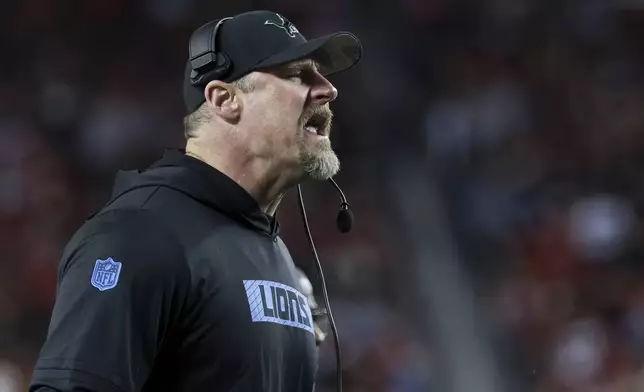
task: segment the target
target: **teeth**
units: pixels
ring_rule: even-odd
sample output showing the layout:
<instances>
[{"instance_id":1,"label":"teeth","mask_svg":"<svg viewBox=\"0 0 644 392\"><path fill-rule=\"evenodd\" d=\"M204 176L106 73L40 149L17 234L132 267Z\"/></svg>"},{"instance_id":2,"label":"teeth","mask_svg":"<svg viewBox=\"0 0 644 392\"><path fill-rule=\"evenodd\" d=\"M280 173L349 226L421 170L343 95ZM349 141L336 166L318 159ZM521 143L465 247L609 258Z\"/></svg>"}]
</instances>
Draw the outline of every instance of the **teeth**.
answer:
<instances>
[{"instance_id":1,"label":"teeth","mask_svg":"<svg viewBox=\"0 0 644 392\"><path fill-rule=\"evenodd\" d=\"M314 126L307 126L305 127L304 128L304 129L312 133L317 134L317 128Z\"/></svg>"}]
</instances>

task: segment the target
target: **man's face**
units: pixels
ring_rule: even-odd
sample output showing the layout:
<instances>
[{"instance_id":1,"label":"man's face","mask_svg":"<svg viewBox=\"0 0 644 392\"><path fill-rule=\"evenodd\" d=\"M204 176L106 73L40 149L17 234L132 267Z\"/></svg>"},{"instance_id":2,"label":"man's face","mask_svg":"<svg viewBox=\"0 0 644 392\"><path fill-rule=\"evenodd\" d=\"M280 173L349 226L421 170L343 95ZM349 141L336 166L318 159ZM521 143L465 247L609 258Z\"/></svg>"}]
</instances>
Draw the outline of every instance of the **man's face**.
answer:
<instances>
[{"instance_id":1,"label":"man's face","mask_svg":"<svg viewBox=\"0 0 644 392\"><path fill-rule=\"evenodd\" d=\"M251 136L253 152L269 160L280 170L293 171L295 176L305 175L313 179L324 180L333 176L338 172L340 163L331 146L330 137L332 114L328 104L337 97L337 91L331 83L320 74L312 61L298 61L253 75L253 91L249 93L242 117L242 121L254 123L255 130L260 125L259 135Z\"/></svg>"}]
</instances>

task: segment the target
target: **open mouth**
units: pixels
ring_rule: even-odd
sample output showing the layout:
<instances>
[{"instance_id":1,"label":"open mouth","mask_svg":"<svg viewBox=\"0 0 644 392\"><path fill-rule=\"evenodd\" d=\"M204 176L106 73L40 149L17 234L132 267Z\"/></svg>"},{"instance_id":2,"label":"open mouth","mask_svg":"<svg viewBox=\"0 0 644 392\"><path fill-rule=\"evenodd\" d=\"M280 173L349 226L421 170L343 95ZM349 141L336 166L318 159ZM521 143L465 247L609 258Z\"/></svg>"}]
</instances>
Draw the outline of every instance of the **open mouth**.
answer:
<instances>
[{"instance_id":1,"label":"open mouth","mask_svg":"<svg viewBox=\"0 0 644 392\"><path fill-rule=\"evenodd\" d=\"M328 137L327 123L327 119L324 115L320 114L313 114L304 125L304 129L309 132L315 134L319 136Z\"/></svg>"}]
</instances>

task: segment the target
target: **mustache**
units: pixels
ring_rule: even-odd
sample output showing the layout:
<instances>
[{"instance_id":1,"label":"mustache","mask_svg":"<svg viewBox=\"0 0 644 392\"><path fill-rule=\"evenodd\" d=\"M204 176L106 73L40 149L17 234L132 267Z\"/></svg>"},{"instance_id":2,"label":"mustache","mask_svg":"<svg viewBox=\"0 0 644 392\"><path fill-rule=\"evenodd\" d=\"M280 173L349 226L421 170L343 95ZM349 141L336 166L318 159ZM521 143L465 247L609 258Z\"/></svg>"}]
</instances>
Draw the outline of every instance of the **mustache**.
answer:
<instances>
[{"instance_id":1,"label":"mustache","mask_svg":"<svg viewBox=\"0 0 644 392\"><path fill-rule=\"evenodd\" d=\"M329 127L333 118L333 113L328 104L320 106L311 106L306 109L303 113L301 117L301 125L303 126L310 120L314 117L323 118L325 122L325 127Z\"/></svg>"}]
</instances>

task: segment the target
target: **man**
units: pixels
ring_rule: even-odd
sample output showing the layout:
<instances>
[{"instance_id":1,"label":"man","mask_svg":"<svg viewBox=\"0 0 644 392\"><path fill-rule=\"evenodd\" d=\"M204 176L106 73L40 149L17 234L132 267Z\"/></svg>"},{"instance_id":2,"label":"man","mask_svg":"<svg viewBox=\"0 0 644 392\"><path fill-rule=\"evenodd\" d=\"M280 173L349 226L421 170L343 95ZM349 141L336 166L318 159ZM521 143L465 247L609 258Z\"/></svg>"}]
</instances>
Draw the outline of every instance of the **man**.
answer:
<instances>
[{"instance_id":1,"label":"man","mask_svg":"<svg viewBox=\"0 0 644 392\"><path fill-rule=\"evenodd\" d=\"M337 97L337 89L323 76L349 68L359 60L362 48L356 37L346 32L307 41L285 17L268 11L253 11L225 20L215 35L217 51L227 55L230 69L216 78L206 78L188 61L183 95L189 114L185 119L187 142L185 151L171 151L145 171L119 172L111 201L83 225L66 247L60 264L58 290L49 330L32 378L30 391L88 391L92 392L187 391L312 391L316 370L316 344L312 316L306 296L300 291L296 268L278 233L279 226L274 214L286 190L306 179L329 179L340 167L329 140L331 117L329 103Z\"/></svg>"}]
</instances>

